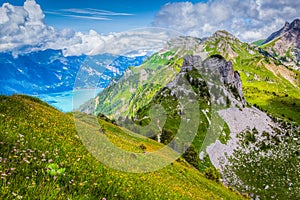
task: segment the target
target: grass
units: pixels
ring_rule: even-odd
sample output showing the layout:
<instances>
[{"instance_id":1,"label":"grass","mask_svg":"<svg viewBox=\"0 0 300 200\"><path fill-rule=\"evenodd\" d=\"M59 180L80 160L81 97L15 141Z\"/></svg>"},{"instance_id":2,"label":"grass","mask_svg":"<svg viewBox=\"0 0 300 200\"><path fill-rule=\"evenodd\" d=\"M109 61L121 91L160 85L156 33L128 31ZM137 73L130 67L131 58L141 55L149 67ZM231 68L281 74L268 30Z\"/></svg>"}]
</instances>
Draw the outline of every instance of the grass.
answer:
<instances>
[{"instance_id":1,"label":"grass","mask_svg":"<svg viewBox=\"0 0 300 200\"><path fill-rule=\"evenodd\" d=\"M243 197L221 185L207 179L195 169L182 159L178 160L158 171L143 174L127 173L108 168L90 154L79 138L75 128L73 114L64 114L32 97L16 95L10 97L6 96L0 96L0 169L1 173L0 186L0 199L242 199ZM163 145L144 137L139 136L133 133L99 119L105 134L112 142L121 148L135 152L154 151ZM96 127L90 120L90 116L82 114L77 114L76 121L84 127ZM141 144L146 147L141 149Z\"/></svg>"},{"instance_id":2,"label":"grass","mask_svg":"<svg viewBox=\"0 0 300 200\"><path fill-rule=\"evenodd\" d=\"M260 46L264 43L265 39L260 39L262 40L258 40L254 42L251 43L257 46Z\"/></svg>"}]
</instances>

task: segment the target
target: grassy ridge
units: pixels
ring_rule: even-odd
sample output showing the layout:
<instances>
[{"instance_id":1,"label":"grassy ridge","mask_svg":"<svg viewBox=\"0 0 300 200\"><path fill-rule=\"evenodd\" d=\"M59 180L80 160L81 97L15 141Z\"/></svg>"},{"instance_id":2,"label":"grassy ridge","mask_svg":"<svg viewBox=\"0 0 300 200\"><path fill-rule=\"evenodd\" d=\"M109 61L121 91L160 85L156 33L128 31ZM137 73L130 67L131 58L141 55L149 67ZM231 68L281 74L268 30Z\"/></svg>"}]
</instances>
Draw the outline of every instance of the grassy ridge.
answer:
<instances>
[{"instance_id":1,"label":"grassy ridge","mask_svg":"<svg viewBox=\"0 0 300 200\"><path fill-rule=\"evenodd\" d=\"M1 173L0 186L0 199L7 199L80 199L205 199L241 199L243 198L220 184L210 181L183 160L179 160L159 171L142 174L125 173L108 168L93 157L82 144L77 135L72 114L64 114L34 98L23 96L0 96L0 169ZM104 127L104 131L110 140L122 148L142 153L141 143L149 150L155 150L162 145L146 138L129 136L117 127L100 119L100 124ZM81 118L87 118L83 114Z\"/></svg>"}]
</instances>

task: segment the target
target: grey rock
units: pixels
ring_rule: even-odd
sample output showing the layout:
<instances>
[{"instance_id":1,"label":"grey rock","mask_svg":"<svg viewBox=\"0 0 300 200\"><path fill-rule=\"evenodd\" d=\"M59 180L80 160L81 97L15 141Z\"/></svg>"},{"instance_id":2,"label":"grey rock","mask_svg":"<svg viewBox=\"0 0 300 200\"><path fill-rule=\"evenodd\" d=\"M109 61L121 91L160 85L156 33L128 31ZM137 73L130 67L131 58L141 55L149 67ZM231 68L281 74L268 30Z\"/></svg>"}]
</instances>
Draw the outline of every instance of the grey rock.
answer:
<instances>
[{"instance_id":1,"label":"grey rock","mask_svg":"<svg viewBox=\"0 0 300 200\"><path fill-rule=\"evenodd\" d=\"M210 69L210 73L214 74L213 78L214 78L213 82L217 83L216 82L219 76L221 82L230 88L236 89L239 99L242 103L242 104L246 104L246 103L242 90L242 82L240 76L240 74L236 71L234 71L233 67L232 62L228 61L228 63L222 56L218 55L215 55L208 58L208 59L204 61L204 66L205 64L206 68ZM216 74L218 70L219 74Z\"/></svg>"}]
</instances>

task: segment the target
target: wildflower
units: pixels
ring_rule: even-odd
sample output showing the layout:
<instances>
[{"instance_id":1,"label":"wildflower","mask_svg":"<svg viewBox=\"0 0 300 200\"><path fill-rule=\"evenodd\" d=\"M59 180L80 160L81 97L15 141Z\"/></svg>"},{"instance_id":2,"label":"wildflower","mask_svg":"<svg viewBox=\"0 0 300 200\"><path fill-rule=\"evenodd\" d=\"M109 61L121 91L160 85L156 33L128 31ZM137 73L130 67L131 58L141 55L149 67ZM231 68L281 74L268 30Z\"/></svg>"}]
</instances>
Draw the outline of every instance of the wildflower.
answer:
<instances>
[{"instance_id":1,"label":"wildflower","mask_svg":"<svg viewBox=\"0 0 300 200\"><path fill-rule=\"evenodd\" d=\"M49 164L50 163L54 161L51 159L48 160Z\"/></svg>"},{"instance_id":2,"label":"wildflower","mask_svg":"<svg viewBox=\"0 0 300 200\"><path fill-rule=\"evenodd\" d=\"M27 176L26 179L29 180L31 178Z\"/></svg>"},{"instance_id":3,"label":"wildflower","mask_svg":"<svg viewBox=\"0 0 300 200\"><path fill-rule=\"evenodd\" d=\"M42 162L45 162L46 160L47 159L42 159Z\"/></svg>"},{"instance_id":4,"label":"wildflower","mask_svg":"<svg viewBox=\"0 0 300 200\"><path fill-rule=\"evenodd\" d=\"M105 196L104 198L103 196L102 200L106 200Z\"/></svg>"},{"instance_id":5,"label":"wildflower","mask_svg":"<svg viewBox=\"0 0 300 200\"><path fill-rule=\"evenodd\" d=\"M23 158L24 162L25 162L29 164L30 162L28 160L24 159Z\"/></svg>"}]
</instances>

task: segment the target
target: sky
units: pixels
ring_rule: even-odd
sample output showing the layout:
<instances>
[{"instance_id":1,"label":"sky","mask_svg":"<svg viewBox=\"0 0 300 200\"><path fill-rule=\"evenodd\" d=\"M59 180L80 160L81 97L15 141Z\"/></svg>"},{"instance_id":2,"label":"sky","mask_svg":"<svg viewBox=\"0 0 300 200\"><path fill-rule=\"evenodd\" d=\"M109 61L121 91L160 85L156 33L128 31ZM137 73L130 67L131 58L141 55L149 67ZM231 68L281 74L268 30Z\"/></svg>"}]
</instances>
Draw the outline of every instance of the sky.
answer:
<instances>
[{"instance_id":1,"label":"sky","mask_svg":"<svg viewBox=\"0 0 300 200\"><path fill-rule=\"evenodd\" d=\"M300 4L293 0L199 0L182 1L178 0L142 0L75 0L71 1L67 0L0 0L0 52L12 52L16 55L49 48L62 50L65 55L79 55L83 54L92 55L101 53L104 49L111 52L117 50L121 51L126 48L141 46L154 48L177 33L203 38L211 35L218 30L226 30L236 36L243 41L249 42L265 38L282 27L286 21L290 22L299 17ZM145 28L138 31L134 30L138 28ZM154 29L153 27L165 28L163 29ZM111 41L119 41L111 45Z\"/></svg>"},{"instance_id":2,"label":"sky","mask_svg":"<svg viewBox=\"0 0 300 200\"><path fill-rule=\"evenodd\" d=\"M44 12L45 16L45 23L58 29L70 28L77 31L88 32L91 28L99 33L105 33L125 31L132 29L146 27L150 26L157 12L166 4L172 2L182 2L179 0L108 0L72 0L74 1L66 0L36 0L36 1ZM3 2L8 2L13 5L23 6L24 0L0 0L2 6ZM200 1L198 0L190 2L196 3Z\"/></svg>"}]
</instances>

